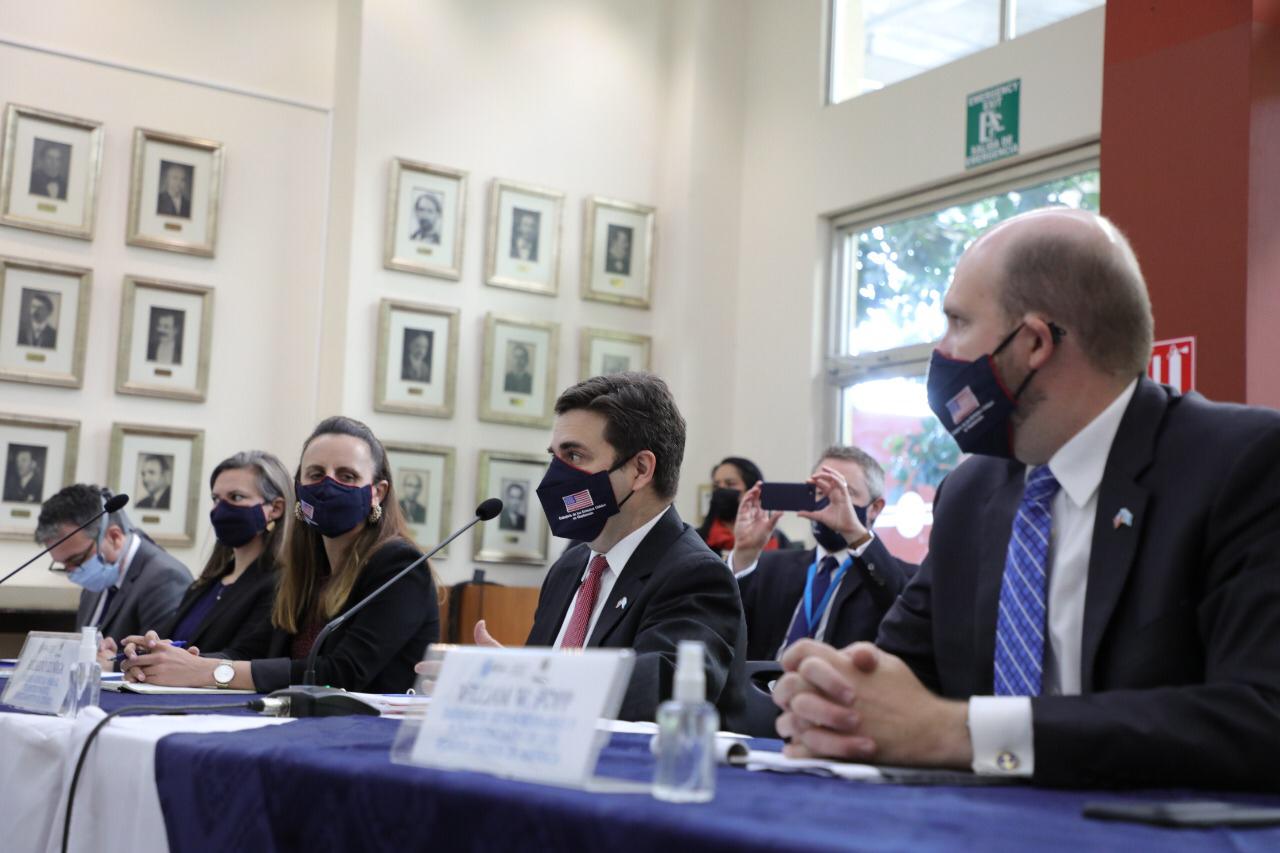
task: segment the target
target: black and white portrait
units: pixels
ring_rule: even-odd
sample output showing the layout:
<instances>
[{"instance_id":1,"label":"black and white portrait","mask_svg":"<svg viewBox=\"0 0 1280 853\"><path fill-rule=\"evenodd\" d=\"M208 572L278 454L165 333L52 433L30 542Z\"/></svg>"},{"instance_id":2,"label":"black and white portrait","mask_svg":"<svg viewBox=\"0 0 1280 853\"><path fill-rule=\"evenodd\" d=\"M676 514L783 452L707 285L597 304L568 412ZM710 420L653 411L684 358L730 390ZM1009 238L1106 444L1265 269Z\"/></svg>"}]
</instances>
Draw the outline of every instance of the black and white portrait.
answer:
<instances>
[{"instance_id":1,"label":"black and white portrait","mask_svg":"<svg viewBox=\"0 0 1280 853\"><path fill-rule=\"evenodd\" d=\"M609 224L608 229L605 266L606 272L616 274L629 276L631 272L633 236L633 227Z\"/></svg>"},{"instance_id":2,"label":"black and white portrait","mask_svg":"<svg viewBox=\"0 0 1280 853\"><path fill-rule=\"evenodd\" d=\"M36 504L43 502L45 466L48 449L42 446L11 443L7 447L3 495L3 501L10 502Z\"/></svg>"},{"instance_id":3,"label":"black and white portrait","mask_svg":"<svg viewBox=\"0 0 1280 853\"><path fill-rule=\"evenodd\" d=\"M23 287L20 299L18 345L45 349L56 349L61 296L60 292Z\"/></svg>"},{"instance_id":4,"label":"black and white portrait","mask_svg":"<svg viewBox=\"0 0 1280 853\"><path fill-rule=\"evenodd\" d=\"M434 335L433 331L405 327L402 349L402 361L401 380L409 382L431 383Z\"/></svg>"},{"instance_id":5,"label":"black and white portrait","mask_svg":"<svg viewBox=\"0 0 1280 853\"><path fill-rule=\"evenodd\" d=\"M517 341L508 341L506 349L505 370L503 389L505 393L531 394L533 390L533 377L531 371L531 360L534 348L533 344Z\"/></svg>"},{"instance_id":6,"label":"black and white portrait","mask_svg":"<svg viewBox=\"0 0 1280 853\"><path fill-rule=\"evenodd\" d=\"M160 159L160 190L157 198L156 215L191 218L191 196L195 166Z\"/></svg>"},{"instance_id":7,"label":"black and white portrait","mask_svg":"<svg viewBox=\"0 0 1280 853\"><path fill-rule=\"evenodd\" d=\"M503 503L503 508L499 518L499 529L509 531L522 532L526 530L527 516L527 503L528 485L525 481L503 478L501 491Z\"/></svg>"},{"instance_id":8,"label":"black and white portrait","mask_svg":"<svg viewBox=\"0 0 1280 853\"><path fill-rule=\"evenodd\" d=\"M398 473L399 506L407 521L411 524L425 524L427 509L425 502L430 475L428 471L415 469L401 468Z\"/></svg>"},{"instance_id":9,"label":"black and white portrait","mask_svg":"<svg viewBox=\"0 0 1280 853\"><path fill-rule=\"evenodd\" d=\"M413 206L413 230L410 236L411 240L437 246L441 244L441 230L444 200L443 195L439 192L416 188Z\"/></svg>"},{"instance_id":10,"label":"black and white portrait","mask_svg":"<svg viewBox=\"0 0 1280 853\"><path fill-rule=\"evenodd\" d=\"M33 141L33 154L29 190L31 195L65 201L67 197L68 178L72 148L70 144L35 137Z\"/></svg>"},{"instance_id":11,"label":"black and white portrait","mask_svg":"<svg viewBox=\"0 0 1280 853\"><path fill-rule=\"evenodd\" d=\"M138 457L138 478L135 494L141 496L134 505L139 509L167 510L171 508L171 493L174 457L172 455L140 453Z\"/></svg>"},{"instance_id":12,"label":"black and white portrait","mask_svg":"<svg viewBox=\"0 0 1280 853\"><path fill-rule=\"evenodd\" d=\"M147 362L170 365L182 365L182 352L183 332L185 321L185 310L166 308L151 306L149 314L148 335L146 357Z\"/></svg>"},{"instance_id":13,"label":"black and white portrait","mask_svg":"<svg viewBox=\"0 0 1280 853\"><path fill-rule=\"evenodd\" d=\"M509 256L513 259L537 262L539 258L538 249L541 216L540 212L513 206L512 213L512 229Z\"/></svg>"}]
</instances>

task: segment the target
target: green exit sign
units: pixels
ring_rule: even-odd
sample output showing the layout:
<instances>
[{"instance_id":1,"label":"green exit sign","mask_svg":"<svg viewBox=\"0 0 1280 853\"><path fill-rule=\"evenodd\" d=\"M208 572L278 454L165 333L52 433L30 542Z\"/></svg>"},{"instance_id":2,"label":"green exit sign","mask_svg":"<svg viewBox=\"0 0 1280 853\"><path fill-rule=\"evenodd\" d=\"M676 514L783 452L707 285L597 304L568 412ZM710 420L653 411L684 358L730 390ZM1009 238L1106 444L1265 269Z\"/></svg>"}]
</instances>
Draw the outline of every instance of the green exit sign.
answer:
<instances>
[{"instance_id":1,"label":"green exit sign","mask_svg":"<svg viewBox=\"0 0 1280 853\"><path fill-rule=\"evenodd\" d=\"M1016 155L1019 151L1020 78L967 95L967 122L965 168L972 168Z\"/></svg>"}]
</instances>

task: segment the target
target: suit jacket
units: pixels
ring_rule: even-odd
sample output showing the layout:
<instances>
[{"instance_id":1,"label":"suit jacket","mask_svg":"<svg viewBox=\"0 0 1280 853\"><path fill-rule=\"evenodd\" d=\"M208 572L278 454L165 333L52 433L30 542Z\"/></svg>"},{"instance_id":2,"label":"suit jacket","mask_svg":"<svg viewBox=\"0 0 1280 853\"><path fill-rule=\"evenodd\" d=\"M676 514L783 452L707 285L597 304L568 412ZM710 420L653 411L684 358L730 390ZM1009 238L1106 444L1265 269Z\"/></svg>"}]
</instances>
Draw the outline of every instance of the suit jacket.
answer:
<instances>
[{"instance_id":1,"label":"suit jacket","mask_svg":"<svg viewBox=\"0 0 1280 853\"><path fill-rule=\"evenodd\" d=\"M1082 695L1032 698L1036 782L1068 786L1136 785L1276 788L1280 751L1280 412L1209 402L1195 393L1185 396L1141 378L1110 449L1099 491L1086 589L1081 656ZM878 645L904 659L927 686L950 698L991 694L998 599L1013 517L1025 487L1023 464L974 456L949 475L936 497L929 556L881 625ZM1121 509L1131 512L1132 524L1121 522Z\"/></svg>"},{"instance_id":2,"label":"suit jacket","mask_svg":"<svg viewBox=\"0 0 1280 853\"><path fill-rule=\"evenodd\" d=\"M67 177L60 175L54 178L49 177L39 170L32 169L29 185L29 194L53 198L60 200L65 200L67 196ZM56 192L52 196L48 191L48 184L56 184Z\"/></svg>"},{"instance_id":3,"label":"suit jacket","mask_svg":"<svg viewBox=\"0 0 1280 853\"><path fill-rule=\"evenodd\" d=\"M180 205L175 206L169 194L163 191L159 193L157 201L157 215L163 215L176 216L190 218L190 197L185 195L181 197Z\"/></svg>"},{"instance_id":4,"label":"suit jacket","mask_svg":"<svg viewBox=\"0 0 1280 853\"><path fill-rule=\"evenodd\" d=\"M149 494L137 502L136 508L141 509L166 509L170 508L170 487L165 487L162 491L153 496Z\"/></svg>"},{"instance_id":5,"label":"suit jacket","mask_svg":"<svg viewBox=\"0 0 1280 853\"><path fill-rule=\"evenodd\" d=\"M732 726L744 708L746 630L739 593L731 572L672 507L666 510L629 559L615 583L586 645L593 648L632 648L636 654L634 667L618 716L625 720L653 720L658 705L671 697L678 641L701 640L706 647L706 697L719 707L723 726ZM542 587L527 646L549 646L554 643L577 590L590 555L589 545L580 543L569 548L551 567ZM625 596L628 602L624 609L617 606Z\"/></svg>"},{"instance_id":6,"label":"suit jacket","mask_svg":"<svg viewBox=\"0 0 1280 853\"><path fill-rule=\"evenodd\" d=\"M773 660L786 639L797 605L803 596L809 568L814 563L816 548L805 551L777 550L762 552L756 569L739 580L748 633L747 655L749 660ZM855 558L834 596L823 641L838 648L860 641L873 641L883 617L905 585L905 575L897 560L890 555L879 538L874 538L861 557Z\"/></svg>"},{"instance_id":7,"label":"suit jacket","mask_svg":"<svg viewBox=\"0 0 1280 853\"><path fill-rule=\"evenodd\" d=\"M428 566L424 564L404 577L331 634L319 652L316 663L316 683L350 690L380 693L404 692L414 684L414 664L421 660L428 645L439 640L439 614L435 586ZM265 658L251 660L251 673L256 690L267 692L302 682L306 661L289 658L293 635L274 628ZM391 540L369 557L353 587L344 611L363 599L423 553L405 540Z\"/></svg>"},{"instance_id":8,"label":"suit jacket","mask_svg":"<svg viewBox=\"0 0 1280 853\"><path fill-rule=\"evenodd\" d=\"M264 567L260 558L252 564L237 581L226 588L217 602L188 641L204 654L238 660L249 660L267 655L273 631L271 617L278 577L278 573L270 566ZM172 616L156 629L161 637L169 637L191 608L209 588L209 584L192 583ZM219 578L210 583L221 583Z\"/></svg>"},{"instance_id":9,"label":"suit jacket","mask_svg":"<svg viewBox=\"0 0 1280 853\"><path fill-rule=\"evenodd\" d=\"M16 469L12 469L6 478L3 494L4 501L27 503L41 503L43 481L38 471L30 477L25 484Z\"/></svg>"},{"instance_id":10,"label":"suit jacket","mask_svg":"<svg viewBox=\"0 0 1280 853\"><path fill-rule=\"evenodd\" d=\"M38 348L51 349L56 348L56 328L46 323L37 333L30 322L25 321L20 325L18 345Z\"/></svg>"},{"instance_id":11,"label":"suit jacket","mask_svg":"<svg viewBox=\"0 0 1280 853\"><path fill-rule=\"evenodd\" d=\"M103 636L119 639L132 634L140 634L161 624L170 618L192 580L188 568L138 531L131 534L140 537L141 542L129 566L119 590L115 593L97 625ZM101 596L107 594L85 590L81 593L76 622L76 630L82 628L92 616Z\"/></svg>"}]
</instances>

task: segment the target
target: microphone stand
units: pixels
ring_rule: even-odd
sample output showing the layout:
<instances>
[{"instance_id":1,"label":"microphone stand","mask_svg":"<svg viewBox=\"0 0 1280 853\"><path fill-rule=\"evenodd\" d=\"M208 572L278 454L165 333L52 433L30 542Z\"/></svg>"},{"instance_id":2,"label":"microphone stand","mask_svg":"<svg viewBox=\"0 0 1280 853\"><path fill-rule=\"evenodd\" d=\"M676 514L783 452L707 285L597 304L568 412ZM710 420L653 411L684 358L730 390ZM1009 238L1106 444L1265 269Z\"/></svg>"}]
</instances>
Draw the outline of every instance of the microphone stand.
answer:
<instances>
[{"instance_id":1,"label":"microphone stand","mask_svg":"<svg viewBox=\"0 0 1280 853\"><path fill-rule=\"evenodd\" d=\"M113 507L105 505L101 511L51 544L24 563L0 579L0 585L71 537L109 513L117 511L127 504L128 500L127 496L116 496L107 502L111 503L121 497L126 499Z\"/></svg>"}]
</instances>

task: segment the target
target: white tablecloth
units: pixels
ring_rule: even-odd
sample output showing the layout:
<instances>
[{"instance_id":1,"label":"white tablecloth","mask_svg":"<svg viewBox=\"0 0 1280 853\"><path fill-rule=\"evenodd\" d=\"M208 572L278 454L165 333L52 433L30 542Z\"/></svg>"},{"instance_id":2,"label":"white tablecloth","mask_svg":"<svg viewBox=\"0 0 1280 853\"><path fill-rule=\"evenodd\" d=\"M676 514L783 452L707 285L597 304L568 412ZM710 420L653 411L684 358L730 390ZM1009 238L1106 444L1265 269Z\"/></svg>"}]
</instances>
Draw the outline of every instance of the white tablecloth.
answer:
<instances>
[{"instance_id":1,"label":"white tablecloth","mask_svg":"<svg viewBox=\"0 0 1280 853\"><path fill-rule=\"evenodd\" d=\"M291 720L245 716L208 715L123 716L110 721L94 742L78 785L69 849L78 853L133 853L169 850L155 782L154 759L155 744L164 736L175 733L229 732L283 723ZM59 853L68 791L81 746L104 712L92 707L75 720L0 712L0 850L16 853Z\"/></svg>"}]
</instances>

